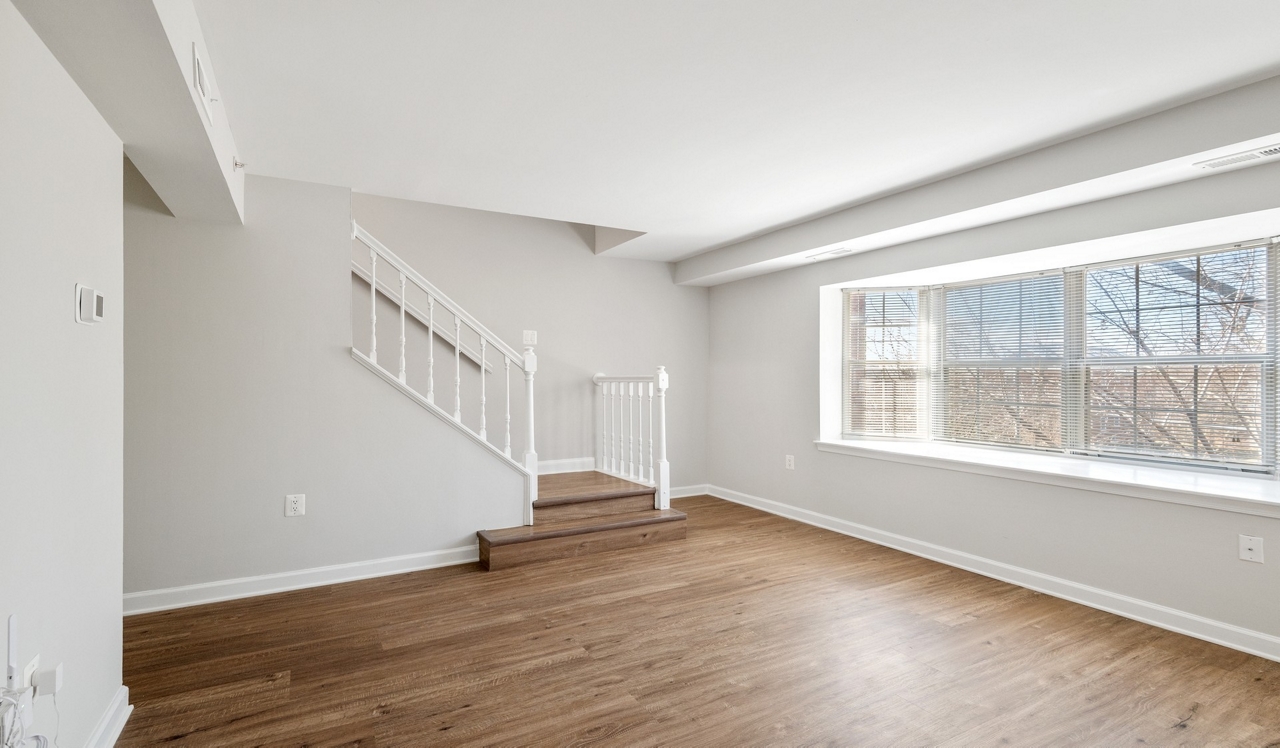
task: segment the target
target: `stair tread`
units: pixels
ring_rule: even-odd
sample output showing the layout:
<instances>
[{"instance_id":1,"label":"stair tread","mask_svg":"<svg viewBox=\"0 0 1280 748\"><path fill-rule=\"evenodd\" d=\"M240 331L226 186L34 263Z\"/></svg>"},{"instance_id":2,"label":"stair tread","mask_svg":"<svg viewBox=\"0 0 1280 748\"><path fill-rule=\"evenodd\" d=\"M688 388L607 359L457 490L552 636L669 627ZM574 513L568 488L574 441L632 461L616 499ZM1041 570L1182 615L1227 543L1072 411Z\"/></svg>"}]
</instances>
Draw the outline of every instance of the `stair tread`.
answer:
<instances>
[{"instance_id":1,"label":"stair tread","mask_svg":"<svg viewBox=\"0 0 1280 748\"><path fill-rule=\"evenodd\" d=\"M683 512L671 509L652 510L540 523L535 525L478 531L477 535L491 546L497 546L581 534L667 522L685 520L687 515Z\"/></svg>"},{"instance_id":2,"label":"stair tread","mask_svg":"<svg viewBox=\"0 0 1280 748\"><path fill-rule=\"evenodd\" d=\"M552 474L539 477L538 498L534 503L534 507L545 507L655 493L654 487L594 471Z\"/></svg>"}]
</instances>

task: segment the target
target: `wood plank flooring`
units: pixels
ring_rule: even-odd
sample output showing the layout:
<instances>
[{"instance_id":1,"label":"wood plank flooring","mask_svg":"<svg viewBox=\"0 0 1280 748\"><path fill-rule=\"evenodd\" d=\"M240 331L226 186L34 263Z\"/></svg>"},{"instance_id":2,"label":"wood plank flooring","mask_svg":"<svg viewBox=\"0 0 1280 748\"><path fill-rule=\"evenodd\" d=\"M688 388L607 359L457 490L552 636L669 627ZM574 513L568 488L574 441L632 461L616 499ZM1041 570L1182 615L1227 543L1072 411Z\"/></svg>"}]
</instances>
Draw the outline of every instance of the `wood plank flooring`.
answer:
<instances>
[{"instance_id":1,"label":"wood plank flooring","mask_svg":"<svg viewBox=\"0 0 1280 748\"><path fill-rule=\"evenodd\" d=\"M483 573L475 564L125 618L124 679L136 708L118 746L452 746L456 745L785 746L822 744L860 746L1280 746L1280 665L874 545L706 497L674 501L687 515L688 540Z\"/></svg>"}]
</instances>

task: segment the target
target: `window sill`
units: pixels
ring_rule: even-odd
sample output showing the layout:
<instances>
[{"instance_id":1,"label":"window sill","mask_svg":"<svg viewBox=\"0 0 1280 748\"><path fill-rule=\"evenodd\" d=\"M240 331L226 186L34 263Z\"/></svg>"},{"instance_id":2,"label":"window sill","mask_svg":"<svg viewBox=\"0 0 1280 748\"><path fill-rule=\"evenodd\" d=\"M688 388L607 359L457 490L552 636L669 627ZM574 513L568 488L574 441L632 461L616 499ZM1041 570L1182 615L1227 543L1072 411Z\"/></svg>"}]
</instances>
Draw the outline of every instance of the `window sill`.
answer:
<instances>
[{"instance_id":1,"label":"window sill","mask_svg":"<svg viewBox=\"0 0 1280 748\"><path fill-rule=\"evenodd\" d=\"M907 442L864 440L818 440L814 443L820 451L958 471L1221 510L1280 519L1280 482L1270 478L1226 474L1142 465L1130 465L1079 457L1018 452L933 442Z\"/></svg>"}]
</instances>

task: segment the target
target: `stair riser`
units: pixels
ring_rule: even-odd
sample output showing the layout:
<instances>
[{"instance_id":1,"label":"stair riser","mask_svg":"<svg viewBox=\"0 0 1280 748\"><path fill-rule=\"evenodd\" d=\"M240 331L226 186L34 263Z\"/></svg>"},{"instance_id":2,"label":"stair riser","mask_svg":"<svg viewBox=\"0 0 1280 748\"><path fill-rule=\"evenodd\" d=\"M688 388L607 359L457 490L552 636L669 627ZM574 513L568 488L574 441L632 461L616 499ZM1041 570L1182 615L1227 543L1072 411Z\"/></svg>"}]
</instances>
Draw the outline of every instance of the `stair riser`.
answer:
<instances>
[{"instance_id":1,"label":"stair riser","mask_svg":"<svg viewBox=\"0 0 1280 748\"><path fill-rule=\"evenodd\" d=\"M576 519L642 511L654 508L654 498L652 494L557 505L542 508L534 506L534 524L541 522Z\"/></svg>"},{"instance_id":2,"label":"stair riser","mask_svg":"<svg viewBox=\"0 0 1280 748\"><path fill-rule=\"evenodd\" d=\"M681 520L560 537L490 547L483 538L480 542L480 562L483 568L490 570L498 570L535 562L574 557L673 540L685 539L687 521Z\"/></svg>"}]
</instances>

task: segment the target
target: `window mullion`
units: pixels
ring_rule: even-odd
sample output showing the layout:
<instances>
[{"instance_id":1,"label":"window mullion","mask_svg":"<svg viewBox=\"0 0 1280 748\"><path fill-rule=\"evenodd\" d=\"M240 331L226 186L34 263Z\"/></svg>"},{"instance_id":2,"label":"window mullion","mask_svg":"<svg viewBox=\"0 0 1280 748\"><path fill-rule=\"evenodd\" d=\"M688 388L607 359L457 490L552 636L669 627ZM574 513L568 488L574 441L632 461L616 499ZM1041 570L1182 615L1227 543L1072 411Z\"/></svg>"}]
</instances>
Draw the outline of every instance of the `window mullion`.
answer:
<instances>
[{"instance_id":1,"label":"window mullion","mask_svg":"<svg viewBox=\"0 0 1280 748\"><path fill-rule=\"evenodd\" d=\"M1064 299L1064 353L1062 377L1062 414L1063 448L1065 452L1084 451L1088 446L1087 441L1088 419L1086 349L1086 312L1085 271L1081 267L1065 270L1063 287Z\"/></svg>"}]
</instances>

